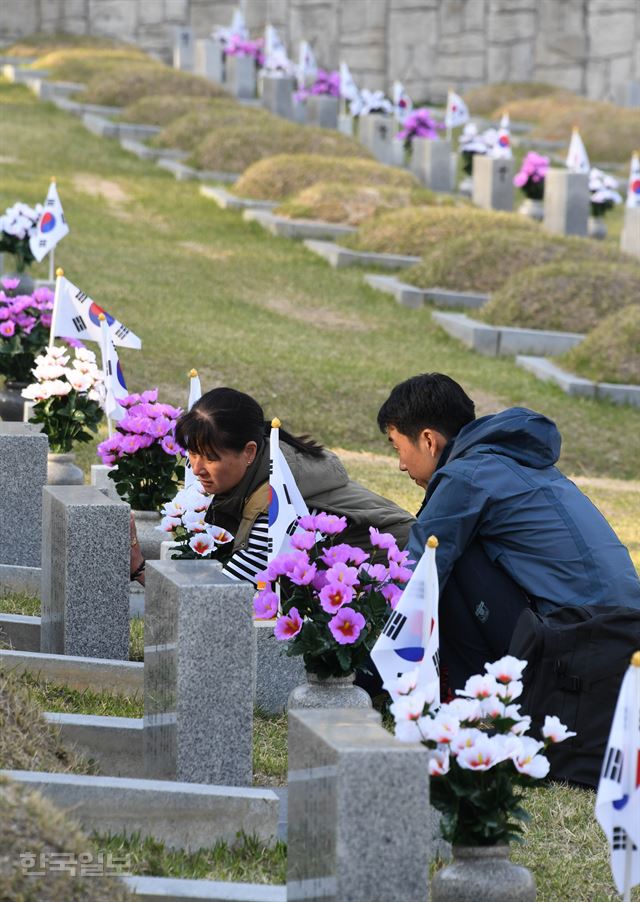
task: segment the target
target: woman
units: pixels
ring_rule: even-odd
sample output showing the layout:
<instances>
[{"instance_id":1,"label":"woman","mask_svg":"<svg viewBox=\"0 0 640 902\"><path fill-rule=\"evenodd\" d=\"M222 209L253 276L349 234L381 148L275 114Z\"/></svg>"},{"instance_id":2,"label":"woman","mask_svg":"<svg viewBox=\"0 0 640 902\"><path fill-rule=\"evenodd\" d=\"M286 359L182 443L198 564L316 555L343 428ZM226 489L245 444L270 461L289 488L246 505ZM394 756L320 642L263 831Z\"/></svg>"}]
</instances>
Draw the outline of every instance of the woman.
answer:
<instances>
[{"instance_id":1,"label":"woman","mask_svg":"<svg viewBox=\"0 0 640 902\"><path fill-rule=\"evenodd\" d=\"M230 388L217 388L206 393L179 420L176 427L176 442L187 450L193 472L208 494L215 495L204 519L232 533L234 540L217 556L224 564L224 573L233 578L256 583L256 575L266 568L268 553L269 445L270 422L266 421L261 406L249 395ZM307 437L295 437L280 428L280 446L297 485L310 511L324 511L347 517L348 528L341 535L341 541L370 549L369 526L392 533L401 547L405 546L414 517L393 503L350 480L338 457Z\"/></svg>"}]
</instances>

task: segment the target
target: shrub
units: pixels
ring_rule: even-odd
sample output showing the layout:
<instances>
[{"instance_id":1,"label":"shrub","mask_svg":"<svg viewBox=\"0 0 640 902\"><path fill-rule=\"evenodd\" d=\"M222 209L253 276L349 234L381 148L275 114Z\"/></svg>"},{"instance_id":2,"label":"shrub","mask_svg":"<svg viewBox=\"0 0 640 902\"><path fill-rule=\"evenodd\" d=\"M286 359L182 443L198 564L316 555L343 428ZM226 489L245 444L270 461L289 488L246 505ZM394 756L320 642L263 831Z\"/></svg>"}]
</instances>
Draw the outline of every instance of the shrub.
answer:
<instances>
[{"instance_id":1,"label":"shrub","mask_svg":"<svg viewBox=\"0 0 640 902\"><path fill-rule=\"evenodd\" d=\"M503 226L460 236L431 246L423 261L404 273L403 280L422 288L438 287L463 291L493 292L506 282L511 276L525 268L542 265L558 260L584 260L596 258L606 260L625 259L615 247L575 238L553 238L546 234L530 230L516 230Z\"/></svg>"},{"instance_id":2,"label":"shrub","mask_svg":"<svg viewBox=\"0 0 640 902\"><path fill-rule=\"evenodd\" d=\"M632 261L621 263L584 261L558 262L522 270L507 281L493 296L490 302L481 311L481 317L490 323L545 329L586 332L596 327L602 318L626 306L640 303L640 265Z\"/></svg>"},{"instance_id":3,"label":"shrub","mask_svg":"<svg viewBox=\"0 0 640 902\"><path fill-rule=\"evenodd\" d=\"M452 197L421 188L393 187L363 183L341 183L323 181L306 188L285 202L276 212L294 218L319 219L324 221L356 225L378 213L414 205L428 204L444 206L452 206L456 203Z\"/></svg>"},{"instance_id":4,"label":"shrub","mask_svg":"<svg viewBox=\"0 0 640 902\"><path fill-rule=\"evenodd\" d=\"M414 188L420 185L411 173L366 159L348 159L343 156L324 156L302 153L298 155L282 154L252 165L234 186L234 192L240 196L273 200L283 200L318 182L357 183L375 186Z\"/></svg>"},{"instance_id":5,"label":"shrub","mask_svg":"<svg viewBox=\"0 0 640 902\"><path fill-rule=\"evenodd\" d=\"M228 96L223 88L205 79L158 64L144 63L111 69L108 79L102 73L93 77L78 98L84 102L117 106L124 106L143 97L155 95L174 95L178 97L213 97Z\"/></svg>"},{"instance_id":6,"label":"shrub","mask_svg":"<svg viewBox=\"0 0 640 902\"><path fill-rule=\"evenodd\" d=\"M492 114L496 109L500 109L508 105L511 111L511 105L516 101L525 99L551 95L557 93L559 89L549 84L537 82L504 82L480 86L467 91L464 96L472 115L481 115Z\"/></svg>"},{"instance_id":7,"label":"shrub","mask_svg":"<svg viewBox=\"0 0 640 902\"><path fill-rule=\"evenodd\" d=\"M407 208L386 213L364 223L357 232L341 239L342 244L354 249L383 253L394 253L420 256L442 242L447 242L462 235L474 237L491 228L504 228L514 233L518 231L535 232L537 227L529 220L506 213L499 213L467 207L442 208L425 206Z\"/></svg>"},{"instance_id":8,"label":"shrub","mask_svg":"<svg viewBox=\"0 0 640 902\"><path fill-rule=\"evenodd\" d=\"M619 162L627 162L632 152L636 149L640 132L640 111L634 108L622 108L609 103L588 99L564 92L553 95L517 101L508 105L511 118L536 123L535 128L526 137L565 141L568 147L573 126L577 124L591 160ZM494 118L498 115L500 109L495 109Z\"/></svg>"},{"instance_id":9,"label":"shrub","mask_svg":"<svg viewBox=\"0 0 640 902\"><path fill-rule=\"evenodd\" d=\"M171 94L147 96L133 102L124 109L120 117L125 122L141 123L163 127L189 113L208 109L226 102L222 100L212 100L206 97L184 97ZM229 99L228 104L234 103Z\"/></svg>"},{"instance_id":10,"label":"shrub","mask_svg":"<svg viewBox=\"0 0 640 902\"><path fill-rule=\"evenodd\" d=\"M586 378L601 382L628 383L640 385L640 305L636 304L625 307L609 315L587 336L584 341L561 358L560 362L574 372Z\"/></svg>"}]
</instances>

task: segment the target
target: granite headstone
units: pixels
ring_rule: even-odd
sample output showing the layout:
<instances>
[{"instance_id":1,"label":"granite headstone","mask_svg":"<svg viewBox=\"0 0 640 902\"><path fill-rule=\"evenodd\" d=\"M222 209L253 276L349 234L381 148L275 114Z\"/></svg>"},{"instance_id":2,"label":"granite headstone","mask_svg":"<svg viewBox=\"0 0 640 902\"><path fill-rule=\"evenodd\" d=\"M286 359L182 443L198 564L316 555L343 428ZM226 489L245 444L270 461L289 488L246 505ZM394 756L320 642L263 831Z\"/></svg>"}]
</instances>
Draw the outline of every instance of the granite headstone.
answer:
<instances>
[{"instance_id":1,"label":"granite headstone","mask_svg":"<svg viewBox=\"0 0 640 902\"><path fill-rule=\"evenodd\" d=\"M195 46L195 73L211 81L222 84L225 78L225 59L222 44L216 39L212 38L196 39Z\"/></svg>"},{"instance_id":2,"label":"granite headstone","mask_svg":"<svg viewBox=\"0 0 640 902\"><path fill-rule=\"evenodd\" d=\"M264 73L262 77L262 102L264 107L274 114L292 121L294 117L293 108L293 98L296 82L293 77L268 73Z\"/></svg>"},{"instance_id":3,"label":"granite headstone","mask_svg":"<svg viewBox=\"0 0 640 902\"><path fill-rule=\"evenodd\" d=\"M325 128L336 129L338 124L338 118L339 98L328 95L312 95L307 98L308 123L314 125Z\"/></svg>"},{"instance_id":4,"label":"granite headstone","mask_svg":"<svg viewBox=\"0 0 640 902\"><path fill-rule=\"evenodd\" d=\"M194 40L193 29L189 27L177 27L174 31L173 56L173 64L174 68L190 72L194 71Z\"/></svg>"},{"instance_id":5,"label":"granite headstone","mask_svg":"<svg viewBox=\"0 0 640 902\"><path fill-rule=\"evenodd\" d=\"M586 236L588 232L588 220L590 208L590 197L588 185L589 177L586 173L573 172L565 169L550 168L545 177L543 226L547 231L558 234Z\"/></svg>"},{"instance_id":6,"label":"granite headstone","mask_svg":"<svg viewBox=\"0 0 640 902\"><path fill-rule=\"evenodd\" d=\"M512 211L514 199L513 172L513 159L494 158L476 153L473 157L473 180L472 199L474 204L482 208L505 211Z\"/></svg>"},{"instance_id":7,"label":"granite headstone","mask_svg":"<svg viewBox=\"0 0 640 902\"><path fill-rule=\"evenodd\" d=\"M47 479L47 464L48 440L38 426L14 422L0 422L0 564L17 567L39 568L41 564L42 520L42 491Z\"/></svg>"},{"instance_id":8,"label":"granite headstone","mask_svg":"<svg viewBox=\"0 0 640 902\"><path fill-rule=\"evenodd\" d=\"M625 252L634 256L640 259L640 207L634 208L626 207L624 213L624 223L621 238L621 249Z\"/></svg>"},{"instance_id":9,"label":"granite headstone","mask_svg":"<svg viewBox=\"0 0 640 902\"><path fill-rule=\"evenodd\" d=\"M257 78L256 71L256 62L252 56L243 56L231 55L226 57L225 64L225 84L231 94L239 99L254 99L256 95Z\"/></svg>"},{"instance_id":10,"label":"granite headstone","mask_svg":"<svg viewBox=\"0 0 640 902\"><path fill-rule=\"evenodd\" d=\"M413 139L412 144L411 169L424 185L435 191L450 192L452 188L451 179L451 143L446 140L431 140L427 138L418 137Z\"/></svg>"},{"instance_id":11,"label":"granite headstone","mask_svg":"<svg viewBox=\"0 0 640 902\"><path fill-rule=\"evenodd\" d=\"M379 162L386 164L392 164L393 160L392 153L392 141L397 129L395 121L391 116L379 113L363 114L359 117L358 132L358 137L361 143L368 149Z\"/></svg>"}]
</instances>

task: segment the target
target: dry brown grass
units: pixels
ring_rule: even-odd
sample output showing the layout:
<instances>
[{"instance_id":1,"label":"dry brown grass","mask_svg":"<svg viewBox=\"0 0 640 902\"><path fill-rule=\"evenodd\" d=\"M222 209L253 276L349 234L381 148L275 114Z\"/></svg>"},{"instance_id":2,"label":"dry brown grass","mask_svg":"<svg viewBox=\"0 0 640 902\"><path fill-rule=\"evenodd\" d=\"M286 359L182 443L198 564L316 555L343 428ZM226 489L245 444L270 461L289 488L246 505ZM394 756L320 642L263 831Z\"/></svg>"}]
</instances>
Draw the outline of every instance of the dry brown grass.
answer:
<instances>
[{"instance_id":1,"label":"dry brown grass","mask_svg":"<svg viewBox=\"0 0 640 902\"><path fill-rule=\"evenodd\" d=\"M112 74L126 70L151 67L155 72L161 65L136 47L125 45L112 47L70 47L55 49L41 56L32 64L34 68L49 70L55 79L85 83L95 78L105 81L111 78Z\"/></svg>"},{"instance_id":2,"label":"dry brown grass","mask_svg":"<svg viewBox=\"0 0 640 902\"><path fill-rule=\"evenodd\" d=\"M91 853L91 861L97 861L96 850L74 822L36 792L4 777L0 777L0 899L18 902L117 902L122 902L132 898L127 889L112 878L97 876L78 877L73 872L48 869L42 877L22 871L20 856L27 853L34 856L34 870L41 871L39 856L45 855L44 863L53 861L48 856L72 855L72 858L52 859L66 863L77 863L79 854Z\"/></svg>"},{"instance_id":3,"label":"dry brown grass","mask_svg":"<svg viewBox=\"0 0 640 902\"><path fill-rule=\"evenodd\" d=\"M129 45L117 40L103 37L62 33L53 34L37 33L23 38L10 46L2 48L2 53L11 56L40 56L58 50L67 50L77 48L88 49L119 49L124 47L135 49L133 45Z\"/></svg>"},{"instance_id":4,"label":"dry brown grass","mask_svg":"<svg viewBox=\"0 0 640 902\"><path fill-rule=\"evenodd\" d=\"M394 253L421 256L440 244L462 236L473 238L490 229L501 228L514 234L518 231L535 232L537 227L523 217L516 217L511 214L485 211L469 207L443 208L425 206L407 208L383 214L364 223L357 232L342 239L341 244L355 249L383 253Z\"/></svg>"},{"instance_id":5,"label":"dry brown grass","mask_svg":"<svg viewBox=\"0 0 640 902\"><path fill-rule=\"evenodd\" d=\"M528 267L545 265L554 261L585 260L624 261L624 256L615 246L595 243L586 239L552 237L547 234L530 230L516 230L503 226L465 235L432 245L422 261L404 274L403 279L411 284L424 288L439 287L453 290L485 292L489 293L498 289L513 275Z\"/></svg>"},{"instance_id":6,"label":"dry brown grass","mask_svg":"<svg viewBox=\"0 0 640 902\"><path fill-rule=\"evenodd\" d=\"M393 187L354 183L338 183L331 181L324 181L311 185L292 197L277 209L278 213L292 218L315 219L357 226L376 214L413 205L453 206L456 202L451 196L431 191L425 188Z\"/></svg>"},{"instance_id":7,"label":"dry brown grass","mask_svg":"<svg viewBox=\"0 0 640 902\"><path fill-rule=\"evenodd\" d=\"M640 305L636 304L622 309L606 317L586 338L583 342L561 358L561 364L566 365L569 370L582 376L596 381L633 384L640 385Z\"/></svg>"},{"instance_id":8,"label":"dry brown grass","mask_svg":"<svg viewBox=\"0 0 640 902\"><path fill-rule=\"evenodd\" d=\"M79 100L90 103L117 106L126 106L141 98L156 95L173 95L177 97L228 97L223 88L202 78L155 63L131 63L110 70L107 77L100 73L91 78L85 90L78 95Z\"/></svg>"},{"instance_id":9,"label":"dry brown grass","mask_svg":"<svg viewBox=\"0 0 640 902\"><path fill-rule=\"evenodd\" d=\"M473 88L466 92L464 96L470 111L474 115L485 115L494 114L495 110L512 104L516 101L550 95L557 93L559 89L551 85L539 82L502 82Z\"/></svg>"},{"instance_id":10,"label":"dry brown grass","mask_svg":"<svg viewBox=\"0 0 640 902\"><path fill-rule=\"evenodd\" d=\"M205 97L182 97L177 94L145 96L124 108L120 118L127 122L141 123L163 127L186 114L202 110L206 112L209 109L215 110L217 105L225 102Z\"/></svg>"},{"instance_id":11,"label":"dry brown grass","mask_svg":"<svg viewBox=\"0 0 640 902\"><path fill-rule=\"evenodd\" d=\"M411 189L418 186L417 180L411 173L366 159L349 159L344 156L324 156L300 153L301 155L281 154L252 165L234 186L234 193L240 196L270 200L283 200L309 187L317 182L346 183L358 183L362 185Z\"/></svg>"},{"instance_id":12,"label":"dry brown grass","mask_svg":"<svg viewBox=\"0 0 640 902\"><path fill-rule=\"evenodd\" d=\"M622 108L609 103L591 100L568 93L559 93L554 95L522 100L508 104L511 118L536 123L535 129L526 137L566 141L568 147L573 125L578 126L591 161L627 162L640 140L640 110L636 108ZM500 111L497 107L493 115L498 116Z\"/></svg>"},{"instance_id":13,"label":"dry brown grass","mask_svg":"<svg viewBox=\"0 0 640 902\"><path fill-rule=\"evenodd\" d=\"M626 306L640 304L640 264L632 262L617 263L584 261L558 262L522 270L506 282L492 297L491 301L479 312L482 319L495 324L579 332L587 332L597 326L604 317Z\"/></svg>"}]
</instances>

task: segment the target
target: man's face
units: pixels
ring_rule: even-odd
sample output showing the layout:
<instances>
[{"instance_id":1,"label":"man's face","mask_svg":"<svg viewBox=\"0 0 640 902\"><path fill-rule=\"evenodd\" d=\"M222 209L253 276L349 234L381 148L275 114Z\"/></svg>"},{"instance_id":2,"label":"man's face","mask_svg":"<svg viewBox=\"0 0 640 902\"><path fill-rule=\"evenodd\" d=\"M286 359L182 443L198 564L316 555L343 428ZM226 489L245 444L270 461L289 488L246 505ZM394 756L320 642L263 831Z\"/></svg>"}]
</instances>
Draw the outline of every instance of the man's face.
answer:
<instances>
[{"instance_id":1,"label":"man's face","mask_svg":"<svg viewBox=\"0 0 640 902\"><path fill-rule=\"evenodd\" d=\"M387 430L388 439L398 454L400 470L407 473L417 484L425 490L435 470L442 448L446 443L446 439L438 433L431 430L423 430L418 436L415 441L400 432L394 426L389 426Z\"/></svg>"}]
</instances>

